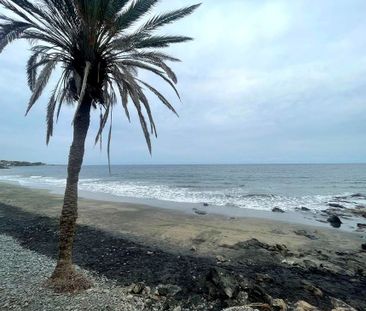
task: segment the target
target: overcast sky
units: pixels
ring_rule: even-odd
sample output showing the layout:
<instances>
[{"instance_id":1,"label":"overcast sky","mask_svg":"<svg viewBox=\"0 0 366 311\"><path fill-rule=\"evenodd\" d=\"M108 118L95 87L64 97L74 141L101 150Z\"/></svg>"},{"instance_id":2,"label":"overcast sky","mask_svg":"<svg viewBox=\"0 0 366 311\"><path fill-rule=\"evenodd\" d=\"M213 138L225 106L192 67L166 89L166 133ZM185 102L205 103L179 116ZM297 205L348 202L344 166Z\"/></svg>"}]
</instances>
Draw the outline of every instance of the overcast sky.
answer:
<instances>
[{"instance_id":1,"label":"overcast sky","mask_svg":"<svg viewBox=\"0 0 366 311\"><path fill-rule=\"evenodd\" d=\"M175 104L180 115L179 119L164 108L155 98L151 98L159 135L158 139L153 141L153 156L149 155L136 117L130 125L119 108L115 112L111 159L113 164L229 163L344 162L366 162L366 0L226 0L206 0L201 8L193 15L160 31L161 33L190 35L194 37L196 41L176 46L169 51L184 62L172 65L178 75L183 104L174 98L172 92L155 79L150 81L162 89ZM0 159L12 159L36 161L51 163L66 163L72 134L71 130L72 108L66 107L62 110L61 120L56 126L53 138L48 148L45 143L45 107L49 96L47 92L26 118L24 114L30 93L26 83L25 70L29 47L26 42L19 42L7 48L0 56ZM105 148L102 152L93 143L98 123L98 113L95 112L87 144L85 164L107 164ZM186 0L162 0L155 13L194 3Z\"/></svg>"}]
</instances>

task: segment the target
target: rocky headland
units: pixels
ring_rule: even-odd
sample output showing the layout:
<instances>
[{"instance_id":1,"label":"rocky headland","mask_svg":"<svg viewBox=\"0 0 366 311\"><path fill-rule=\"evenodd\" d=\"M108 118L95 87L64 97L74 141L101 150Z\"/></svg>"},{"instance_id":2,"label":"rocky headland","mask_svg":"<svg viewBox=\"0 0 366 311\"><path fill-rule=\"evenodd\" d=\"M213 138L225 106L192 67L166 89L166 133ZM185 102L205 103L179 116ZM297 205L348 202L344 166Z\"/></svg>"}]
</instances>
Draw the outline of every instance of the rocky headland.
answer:
<instances>
[{"instance_id":1,"label":"rocky headland","mask_svg":"<svg viewBox=\"0 0 366 311\"><path fill-rule=\"evenodd\" d=\"M34 162L20 161L16 161L0 160L0 169L5 169L13 167L30 166L42 166L47 164L40 162Z\"/></svg>"}]
</instances>

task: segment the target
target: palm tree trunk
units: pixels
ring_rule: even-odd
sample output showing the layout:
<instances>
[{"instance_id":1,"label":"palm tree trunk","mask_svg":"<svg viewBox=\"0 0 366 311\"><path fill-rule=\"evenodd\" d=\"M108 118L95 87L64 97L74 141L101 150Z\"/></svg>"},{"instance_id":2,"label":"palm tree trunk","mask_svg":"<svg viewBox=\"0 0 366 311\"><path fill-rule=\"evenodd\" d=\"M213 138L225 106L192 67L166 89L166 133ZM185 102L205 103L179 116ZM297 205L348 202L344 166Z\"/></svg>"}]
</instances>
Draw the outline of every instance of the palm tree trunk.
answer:
<instances>
[{"instance_id":1,"label":"palm tree trunk","mask_svg":"<svg viewBox=\"0 0 366 311\"><path fill-rule=\"evenodd\" d=\"M72 264L72 251L76 225L78 200L78 187L79 175L83 161L85 146L85 142L90 123L90 119L91 101L90 97L86 94L75 117L73 125L74 130L73 135L73 141L70 150L68 164L68 173L63 206L60 221L60 229L59 252L57 265L50 281L61 287L65 289L59 288L61 290L76 290L77 285L71 283L77 279L81 284L80 276L78 278Z\"/></svg>"}]
</instances>

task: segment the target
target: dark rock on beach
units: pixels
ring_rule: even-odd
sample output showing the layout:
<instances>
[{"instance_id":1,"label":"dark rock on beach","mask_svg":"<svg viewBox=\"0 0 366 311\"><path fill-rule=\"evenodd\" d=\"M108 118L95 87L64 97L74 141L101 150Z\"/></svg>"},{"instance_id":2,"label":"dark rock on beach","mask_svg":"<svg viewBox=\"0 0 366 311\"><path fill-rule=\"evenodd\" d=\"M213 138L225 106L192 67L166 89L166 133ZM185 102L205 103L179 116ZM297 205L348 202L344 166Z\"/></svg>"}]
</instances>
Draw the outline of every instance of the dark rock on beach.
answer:
<instances>
[{"instance_id":1,"label":"dark rock on beach","mask_svg":"<svg viewBox=\"0 0 366 311\"><path fill-rule=\"evenodd\" d=\"M302 301L298 301L294 306L295 308L292 310L297 311L320 311L319 309L305 301L301 300Z\"/></svg>"},{"instance_id":2,"label":"dark rock on beach","mask_svg":"<svg viewBox=\"0 0 366 311\"><path fill-rule=\"evenodd\" d=\"M304 289L308 291L317 297L323 297L323 293L322 290L312 284L312 283L305 280L303 280L302 283L304 287Z\"/></svg>"},{"instance_id":3,"label":"dark rock on beach","mask_svg":"<svg viewBox=\"0 0 366 311\"><path fill-rule=\"evenodd\" d=\"M349 212L355 216L360 216L364 218L366 218L366 207L361 205L357 205L355 208L349 209Z\"/></svg>"},{"instance_id":4,"label":"dark rock on beach","mask_svg":"<svg viewBox=\"0 0 366 311\"><path fill-rule=\"evenodd\" d=\"M331 216L326 220L332 225L330 226L332 226L336 228L339 228L341 226L342 222L338 216L334 215L333 215Z\"/></svg>"},{"instance_id":5,"label":"dark rock on beach","mask_svg":"<svg viewBox=\"0 0 366 311\"><path fill-rule=\"evenodd\" d=\"M193 208L194 213L198 215L203 215L201 216L206 215L209 214L205 211L200 210L196 208Z\"/></svg>"},{"instance_id":6,"label":"dark rock on beach","mask_svg":"<svg viewBox=\"0 0 366 311\"><path fill-rule=\"evenodd\" d=\"M146 287L144 283L140 282L139 283L133 284L131 286L130 292L134 294L140 294L144 291L145 287Z\"/></svg>"},{"instance_id":7,"label":"dark rock on beach","mask_svg":"<svg viewBox=\"0 0 366 311\"><path fill-rule=\"evenodd\" d=\"M316 240L319 238L317 237L313 234L312 234L305 230L295 230L294 233L298 235L304 236L310 239L311 240Z\"/></svg>"},{"instance_id":8,"label":"dark rock on beach","mask_svg":"<svg viewBox=\"0 0 366 311\"><path fill-rule=\"evenodd\" d=\"M248 292L249 296L249 300L252 302L256 302L265 303L269 305L272 305L273 299L263 288L257 285L255 285L251 288L250 288Z\"/></svg>"},{"instance_id":9,"label":"dark rock on beach","mask_svg":"<svg viewBox=\"0 0 366 311\"><path fill-rule=\"evenodd\" d=\"M222 268L214 267L210 271L206 279L206 287L211 298L221 298L228 299L235 298L239 292L240 287L238 282L234 275L229 271Z\"/></svg>"},{"instance_id":10,"label":"dark rock on beach","mask_svg":"<svg viewBox=\"0 0 366 311\"><path fill-rule=\"evenodd\" d=\"M342 205L337 203L328 203L328 206L336 208L340 208L343 209L346 207Z\"/></svg>"},{"instance_id":11,"label":"dark rock on beach","mask_svg":"<svg viewBox=\"0 0 366 311\"><path fill-rule=\"evenodd\" d=\"M156 293L161 296L169 296L171 297L176 295L182 290L179 286L170 284L161 284L157 286Z\"/></svg>"},{"instance_id":12,"label":"dark rock on beach","mask_svg":"<svg viewBox=\"0 0 366 311\"><path fill-rule=\"evenodd\" d=\"M286 302L282 299L274 299L272 303L272 310L275 311L287 311L288 308Z\"/></svg>"},{"instance_id":13,"label":"dark rock on beach","mask_svg":"<svg viewBox=\"0 0 366 311\"><path fill-rule=\"evenodd\" d=\"M333 297L331 299L331 303L334 309L331 311L357 311L357 310L348 304L341 300Z\"/></svg>"},{"instance_id":14,"label":"dark rock on beach","mask_svg":"<svg viewBox=\"0 0 366 311\"><path fill-rule=\"evenodd\" d=\"M252 307L248 306L233 306L235 307L231 307L223 309L222 311L255 311L259 309L253 309Z\"/></svg>"},{"instance_id":15,"label":"dark rock on beach","mask_svg":"<svg viewBox=\"0 0 366 311\"><path fill-rule=\"evenodd\" d=\"M366 199L366 195L359 193L355 193L357 194L353 194L349 197L353 198Z\"/></svg>"},{"instance_id":16,"label":"dark rock on beach","mask_svg":"<svg viewBox=\"0 0 366 311\"><path fill-rule=\"evenodd\" d=\"M285 211L278 207L274 207L272 210L272 212L283 213L285 213Z\"/></svg>"}]
</instances>

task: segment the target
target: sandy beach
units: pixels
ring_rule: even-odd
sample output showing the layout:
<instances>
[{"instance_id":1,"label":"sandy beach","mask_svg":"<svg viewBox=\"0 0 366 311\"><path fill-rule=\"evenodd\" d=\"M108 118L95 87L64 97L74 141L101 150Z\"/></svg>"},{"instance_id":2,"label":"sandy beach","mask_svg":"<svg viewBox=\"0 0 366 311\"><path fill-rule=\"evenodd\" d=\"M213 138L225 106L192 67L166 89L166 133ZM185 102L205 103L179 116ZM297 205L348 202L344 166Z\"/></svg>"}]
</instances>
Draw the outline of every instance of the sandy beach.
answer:
<instances>
[{"instance_id":1,"label":"sandy beach","mask_svg":"<svg viewBox=\"0 0 366 311\"><path fill-rule=\"evenodd\" d=\"M1 71L0 160L0 311L366 311L366 93L365 22L366 1L262 1L100 0L91 1L71 0L0 0L0 67Z\"/></svg>"},{"instance_id":2,"label":"sandy beach","mask_svg":"<svg viewBox=\"0 0 366 311\"><path fill-rule=\"evenodd\" d=\"M247 298L248 302L268 304L267 296L284 300L289 307L302 300L306 301L322 310L333 310L332 298L340 299L358 310L365 310L366 280L366 253L360 248L365 241L365 232L347 232L334 228L322 226L299 224L300 220L290 223L283 213L274 220L261 217L234 217L210 213L208 208L202 213L153 207L144 205L81 199L79 205L79 216L74 258L76 264L85 269L114 281L124 287L141 282L150 287L168 284L179 286L182 290L181 296L173 299L189 310L199 310L200 303L217 311L238 303L239 282L244 280L253 286L259 286L263 292ZM57 253L57 229L62 197L44 190L35 190L2 183L0 189L0 233L15 238L23 247L54 259ZM230 296L220 283L210 279L218 268L228 274L225 286L232 287ZM1 295L6 295L7 287L3 285ZM283 221L277 219L282 215Z\"/></svg>"}]
</instances>

